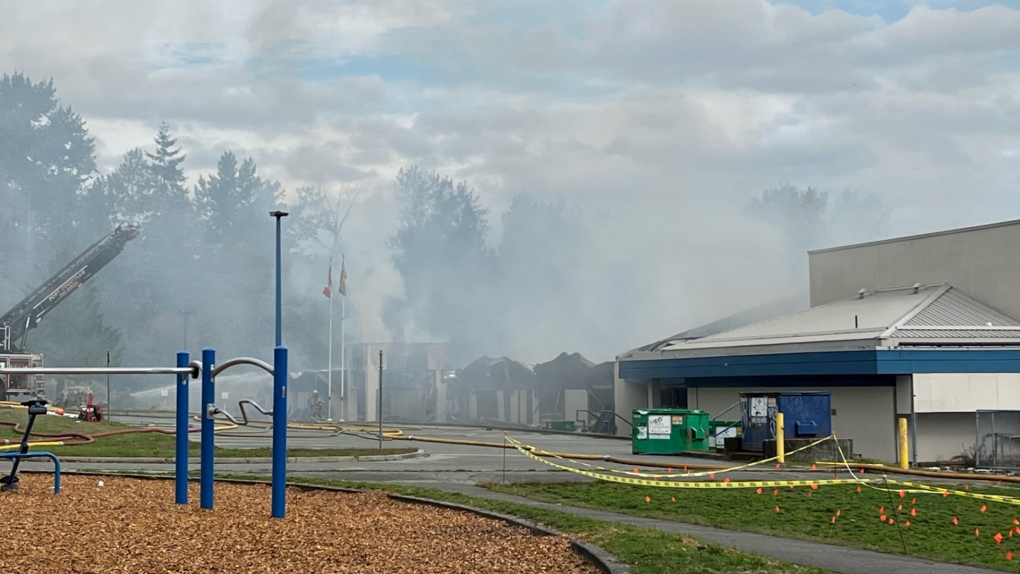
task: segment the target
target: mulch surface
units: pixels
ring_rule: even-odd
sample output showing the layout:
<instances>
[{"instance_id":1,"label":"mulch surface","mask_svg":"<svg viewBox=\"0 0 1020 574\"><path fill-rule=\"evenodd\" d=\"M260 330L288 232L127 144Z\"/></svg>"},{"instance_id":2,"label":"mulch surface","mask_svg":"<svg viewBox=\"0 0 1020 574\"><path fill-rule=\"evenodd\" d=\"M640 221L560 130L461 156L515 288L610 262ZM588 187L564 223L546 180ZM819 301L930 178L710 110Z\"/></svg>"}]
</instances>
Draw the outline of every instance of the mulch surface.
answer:
<instances>
[{"instance_id":1,"label":"mulch surface","mask_svg":"<svg viewBox=\"0 0 1020 574\"><path fill-rule=\"evenodd\" d=\"M3 527L3 547L0 551L0 572L16 574L67 572L84 573L524 573L548 572L593 574L598 570L572 553L567 537L539 537L522 528L469 513L393 501L380 493L344 493L290 489L287 494L287 517L282 520L270 519L270 486L216 483L214 511L200 510L198 484L190 485L188 506L174 505L174 481L63 475L60 495L52 494L52 475L22 474L19 491L0 493L0 523Z\"/></svg>"}]
</instances>

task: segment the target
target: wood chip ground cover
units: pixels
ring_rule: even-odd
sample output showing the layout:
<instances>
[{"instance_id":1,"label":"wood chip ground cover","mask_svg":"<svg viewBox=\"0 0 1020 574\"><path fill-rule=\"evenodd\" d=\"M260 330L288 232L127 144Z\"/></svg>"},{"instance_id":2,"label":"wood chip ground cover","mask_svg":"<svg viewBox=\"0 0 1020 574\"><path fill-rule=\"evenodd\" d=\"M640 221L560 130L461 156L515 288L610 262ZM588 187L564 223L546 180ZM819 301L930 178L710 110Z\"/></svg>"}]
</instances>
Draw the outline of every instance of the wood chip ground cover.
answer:
<instances>
[{"instance_id":1,"label":"wood chip ground cover","mask_svg":"<svg viewBox=\"0 0 1020 574\"><path fill-rule=\"evenodd\" d=\"M278 572L323 573L525 573L552 572L592 574L598 571L572 552L567 537L537 537L525 529L468 513L393 501L381 493L347 493L288 490L286 520L270 519L270 487L263 485L215 484L215 507L211 512L198 508L198 484L190 485L188 507L174 505L174 482L113 477L63 476L61 494L52 495L52 475L22 475L19 491L0 494L0 524L5 525L4 547L0 554L0 571L23 574L62 572L87 573L274 573Z\"/></svg>"}]
</instances>

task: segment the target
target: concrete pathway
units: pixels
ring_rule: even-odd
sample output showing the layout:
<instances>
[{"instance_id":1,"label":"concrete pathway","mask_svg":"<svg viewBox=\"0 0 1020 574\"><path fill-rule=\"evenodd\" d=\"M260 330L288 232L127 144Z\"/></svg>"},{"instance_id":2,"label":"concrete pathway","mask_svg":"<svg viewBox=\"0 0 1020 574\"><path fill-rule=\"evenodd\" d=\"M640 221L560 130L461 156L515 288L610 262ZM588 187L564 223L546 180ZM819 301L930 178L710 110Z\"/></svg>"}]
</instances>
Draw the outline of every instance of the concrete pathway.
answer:
<instances>
[{"instance_id":1,"label":"concrete pathway","mask_svg":"<svg viewBox=\"0 0 1020 574\"><path fill-rule=\"evenodd\" d=\"M477 497L530 505L585 517L690 536L699 540L771 557L783 561L845 574L874 574L880 572L900 574L986 574L1000 571L938 562L822 543L757 534L662 520L638 517L610 512L541 502L488 490L477 486L460 483L450 483L433 487Z\"/></svg>"}]
</instances>

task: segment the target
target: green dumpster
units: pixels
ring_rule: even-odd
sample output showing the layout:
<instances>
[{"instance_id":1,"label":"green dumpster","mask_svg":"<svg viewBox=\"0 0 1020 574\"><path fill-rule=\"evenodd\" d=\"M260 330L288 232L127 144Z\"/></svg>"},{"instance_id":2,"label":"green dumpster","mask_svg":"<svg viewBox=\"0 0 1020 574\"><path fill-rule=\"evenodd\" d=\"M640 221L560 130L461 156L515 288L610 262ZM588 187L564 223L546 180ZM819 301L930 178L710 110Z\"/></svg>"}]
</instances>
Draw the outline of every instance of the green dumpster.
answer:
<instances>
[{"instance_id":1,"label":"green dumpster","mask_svg":"<svg viewBox=\"0 0 1020 574\"><path fill-rule=\"evenodd\" d=\"M549 421L547 424L549 430L560 431L568 431L572 432L576 431L576 425L575 421L561 420L563 421Z\"/></svg>"},{"instance_id":2,"label":"green dumpster","mask_svg":"<svg viewBox=\"0 0 1020 574\"><path fill-rule=\"evenodd\" d=\"M706 452L710 451L709 440L709 415L706 411L679 409L634 409L632 413L633 430L632 435L632 453L637 454L656 454L677 455L687 452Z\"/></svg>"}]
</instances>

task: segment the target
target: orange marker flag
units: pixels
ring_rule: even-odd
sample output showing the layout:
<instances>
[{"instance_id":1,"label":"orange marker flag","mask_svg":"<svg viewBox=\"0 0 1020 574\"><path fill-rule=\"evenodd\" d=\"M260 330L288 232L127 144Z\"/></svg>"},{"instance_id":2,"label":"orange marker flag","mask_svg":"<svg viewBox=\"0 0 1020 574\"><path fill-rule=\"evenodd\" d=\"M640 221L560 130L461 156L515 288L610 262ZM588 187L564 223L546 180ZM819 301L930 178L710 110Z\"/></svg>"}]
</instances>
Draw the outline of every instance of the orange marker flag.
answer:
<instances>
[{"instance_id":1,"label":"orange marker flag","mask_svg":"<svg viewBox=\"0 0 1020 574\"><path fill-rule=\"evenodd\" d=\"M671 467L667 467L667 471L668 473L672 473L672 469Z\"/></svg>"},{"instance_id":2,"label":"orange marker flag","mask_svg":"<svg viewBox=\"0 0 1020 574\"><path fill-rule=\"evenodd\" d=\"M836 515L833 515L831 518L831 523L834 524L835 524L836 520Z\"/></svg>"},{"instance_id":3,"label":"orange marker flag","mask_svg":"<svg viewBox=\"0 0 1020 574\"><path fill-rule=\"evenodd\" d=\"M778 513L780 512L780 508L777 506L776 505L774 511Z\"/></svg>"},{"instance_id":4,"label":"orange marker flag","mask_svg":"<svg viewBox=\"0 0 1020 574\"><path fill-rule=\"evenodd\" d=\"M640 472L638 467L634 467L633 472L637 474L638 473Z\"/></svg>"},{"instance_id":5,"label":"orange marker flag","mask_svg":"<svg viewBox=\"0 0 1020 574\"><path fill-rule=\"evenodd\" d=\"M756 490L756 492L759 496L760 495L763 493L763 489L762 487L758 487Z\"/></svg>"},{"instance_id":6,"label":"orange marker flag","mask_svg":"<svg viewBox=\"0 0 1020 574\"><path fill-rule=\"evenodd\" d=\"M683 468L684 473L689 474L688 469L689 468L685 465Z\"/></svg>"},{"instance_id":7,"label":"orange marker flag","mask_svg":"<svg viewBox=\"0 0 1020 574\"><path fill-rule=\"evenodd\" d=\"M778 491L779 493L778 489L775 489L773 492L773 496L778 496Z\"/></svg>"},{"instance_id":8,"label":"orange marker flag","mask_svg":"<svg viewBox=\"0 0 1020 574\"><path fill-rule=\"evenodd\" d=\"M780 469L781 465L777 463L776 466L775 464L776 469Z\"/></svg>"},{"instance_id":9,"label":"orange marker flag","mask_svg":"<svg viewBox=\"0 0 1020 574\"><path fill-rule=\"evenodd\" d=\"M954 516L952 519L952 523L955 525L958 525L958 518Z\"/></svg>"},{"instance_id":10,"label":"orange marker flag","mask_svg":"<svg viewBox=\"0 0 1020 574\"><path fill-rule=\"evenodd\" d=\"M949 496L949 491L943 491L942 495L944 498Z\"/></svg>"},{"instance_id":11,"label":"orange marker flag","mask_svg":"<svg viewBox=\"0 0 1020 574\"><path fill-rule=\"evenodd\" d=\"M650 503L650 499L651 500L649 496L645 496L645 501L646 503Z\"/></svg>"},{"instance_id":12,"label":"orange marker flag","mask_svg":"<svg viewBox=\"0 0 1020 574\"><path fill-rule=\"evenodd\" d=\"M885 514L881 514L883 515L880 515L880 521L885 522L886 522L887 518Z\"/></svg>"},{"instance_id":13,"label":"orange marker flag","mask_svg":"<svg viewBox=\"0 0 1020 574\"><path fill-rule=\"evenodd\" d=\"M911 503L912 505L916 504L916 498L912 498Z\"/></svg>"},{"instance_id":14,"label":"orange marker flag","mask_svg":"<svg viewBox=\"0 0 1020 574\"><path fill-rule=\"evenodd\" d=\"M857 494L862 492L862 488L859 484L856 489Z\"/></svg>"},{"instance_id":15,"label":"orange marker flag","mask_svg":"<svg viewBox=\"0 0 1020 574\"><path fill-rule=\"evenodd\" d=\"M885 509L884 506L881 506L879 510L880 514L884 514L885 513Z\"/></svg>"},{"instance_id":16,"label":"orange marker flag","mask_svg":"<svg viewBox=\"0 0 1020 574\"><path fill-rule=\"evenodd\" d=\"M1020 525L1020 520L1019 520L1016 518L1013 519L1013 524L1016 525Z\"/></svg>"},{"instance_id":17,"label":"orange marker flag","mask_svg":"<svg viewBox=\"0 0 1020 574\"><path fill-rule=\"evenodd\" d=\"M912 508L910 513L911 515L916 517L916 508Z\"/></svg>"},{"instance_id":18,"label":"orange marker flag","mask_svg":"<svg viewBox=\"0 0 1020 574\"><path fill-rule=\"evenodd\" d=\"M730 482L730 478L729 477L725 477L727 478L724 478L724 483L728 483Z\"/></svg>"},{"instance_id":19,"label":"orange marker flag","mask_svg":"<svg viewBox=\"0 0 1020 574\"><path fill-rule=\"evenodd\" d=\"M980 512L985 513L987 509L986 505L982 505L980 509Z\"/></svg>"},{"instance_id":20,"label":"orange marker flag","mask_svg":"<svg viewBox=\"0 0 1020 574\"><path fill-rule=\"evenodd\" d=\"M671 502L675 503L676 501L675 497L671 497Z\"/></svg>"},{"instance_id":21,"label":"orange marker flag","mask_svg":"<svg viewBox=\"0 0 1020 574\"><path fill-rule=\"evenodd\" d=\"M1001 533L997 533L993 538L996 540L997 544L1001 544L1004 537Z\"/></svg>"},{"instance_id":22,"label":"orange marker flag","mask_svg":"<svg viewBox=\"0 0 1020 574\"><path fill-rule=\"evenodd\" d=\"M818 485L814 483L813 483L810 485L812 490L816 490L818 489Z\"/></svg>"},{"instance_id":23,"label":"orange marker flag","mask_svg":"<svg viewBox=\"0 0 1020 574\"><path fill-rule=\"evenodd\" d=\"M1020 527L1017 527L1014 529L1019 536L1020 534Z\"/></svg>"},{"instance_id":24,"label":"orange marker flag","mask_svg":"<svg viewBox=\"0 0 1020 574\"><path fill-rule=\"evenodd\" d=\"M964 487L966 491L969 491L969 484L965 484Z\"/></svg>"},{"instance_id":25,"label":"orange marker flag","mask_svg":"<svg viewBox=\"0 0 1020 574\"><path fill-rule=\"evenodd\" d=\"M897 507L897 509L898 511L903 510L903 505L901 504L900 503Z\"/></svg>"},{"instance_id":26,"label":"orange marker flag","mask_svg":"<svg viewBox=\"0 0 1020 574\"><path fill-rule=\"evenodd\" d=\"M975 536L979 536L980 534L979 530L977 527L975 530Z\"/></svg>"},{"instance_id":27,"label":"orange marker flag","mask_svg":"<svg viewBox=\"0 0 1020 574\"><path fill-rule=\"evenodd\" d=\"M713 473L711 473L708 475L710 479L714 480L715 478L715 474Z\"/></svg>"},{"instance_id":28,"label":"orange marker flag","mask_svg":"<svg viewBox=\"0 0 1020 574\"><path fill-rule=\"evenodd\" d=\"M837 509L836 514L836 516L840 516L841 514L841 510L839 509Z\"/></svg>"},{"instance_id":29,"label":"orange marker flag","mask_svg":"<svg viewBox=\"0 0 1020 574\"><path fill-rule=\"evenodd\" d=\"M1007 560L1011 560L1013 559L1013 555L1011 551L1008 551L1006 554L1006 558Z\"/></svg>"},{"instance_id":30,"label":"orange marker flag","mask_svg":"<svg viewBox=\"0 0 1020 574\"><path fill-rule=\"evenodd\" d=\"M899 496L902 498L906 496L906 492L902 490L900 491L899 492Z\"/></svg>"},{"instance_id":31,"label":"orange marker flag","mask_svg":"<svg viewBox=\"0 0 1020 574\"><path fill-rule=\"evenodd\" d=\"M796 487L792 484L788 485L791 490L795 488Z\"/></svg>"},{"instance_id":32,"label":"orange marker flag","mask_svg":"<svg viewBox=\"0 0 1020 574\"><path fill-rule=\"evenodd\" d=\"M895 520L893 518L889 518L888 521L889 524L895 524Z\"/></svg>"},{"instance_id":33,"label":"orange marker flag","mask_svg":"<svg viewBox=\"0 0 1020 574\"><path fill-rule=\"evenodd\" d=\"M658 481L658 477L657 476L653 476L653 481Z\"/></svg>"},{"instance_id":34,"label":"orange marker flag","mask_svg":"<svg viewBox=\"0 0 1020 574\"><path fill-rule=\"evenodd\" d=\"M817 468L815 463L812 463L811 468L811 470L816 470Z\"/></svg>"},{"instance_id":35,"label":"orange marker flag","mask_svg":"<svg viewBox=\"0 0 1020 574\"><path fill-rule=\"evenodd\" d=\"M904 523L904 527L909 527L911 524L910 520L906 520Z\"/></svg>"},{"instance_id":36,"label":"orange marker flag","mask_svg":"<svg viewBox=\"0 0 1020 574\"><path fill-rule=\"evenodd\" d=\"M807 497L812 497L812 493L810 490L807 495L809 496Z\"/></svg>"}]
</instances>

